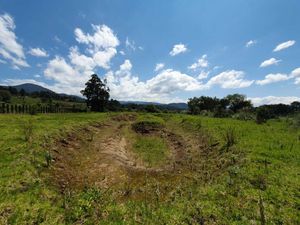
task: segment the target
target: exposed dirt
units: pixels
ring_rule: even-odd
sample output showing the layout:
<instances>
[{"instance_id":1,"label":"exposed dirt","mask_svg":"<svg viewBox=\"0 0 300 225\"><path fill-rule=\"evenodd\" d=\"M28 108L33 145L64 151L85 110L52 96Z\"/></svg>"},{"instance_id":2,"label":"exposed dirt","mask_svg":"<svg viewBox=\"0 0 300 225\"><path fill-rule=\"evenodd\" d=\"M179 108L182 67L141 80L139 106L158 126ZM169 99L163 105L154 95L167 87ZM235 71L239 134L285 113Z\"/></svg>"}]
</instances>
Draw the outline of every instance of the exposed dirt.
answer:
<instances>
[{"instance_id":1,"label":"exposed dirt","mask_svg":"<svg viewBox=\"0 0 300 225\"><path fill-rule=\"evenodd\" d=\"M170 155L166 164L160 167L149 168L131 152L127 146L127 142L121 131L126 126L130 126L130 121L134 120L135 116L119 116L104 124L97 124L82 129L78 132L71 134L66 138L57 141L55 147L51 149L53 160L50 170L51 177L55 184L63 191L66 189L81 189L85 187L95 186L103 188L107 188L123 184L133 179L138 178L140 174L146 173L150 176L165 176L179 169L182 164L185 160L185 144L182 138L175 134L164 129L154 135L159 135L167 141L170 148Z\"/></svg>"}]
</instances>

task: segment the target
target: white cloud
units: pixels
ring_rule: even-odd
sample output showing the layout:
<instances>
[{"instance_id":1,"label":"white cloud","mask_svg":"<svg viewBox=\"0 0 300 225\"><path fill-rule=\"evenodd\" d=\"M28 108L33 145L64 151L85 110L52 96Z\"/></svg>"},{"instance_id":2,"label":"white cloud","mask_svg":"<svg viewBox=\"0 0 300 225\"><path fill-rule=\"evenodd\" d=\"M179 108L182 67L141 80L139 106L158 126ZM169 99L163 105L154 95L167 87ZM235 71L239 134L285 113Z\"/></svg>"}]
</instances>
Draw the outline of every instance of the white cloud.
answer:
<instances>
[{"instance_id":1,"label":"white cloud","mask_svg":"<svg viewBox=\"0 0 300 225\"><path fill-rule=\"evenodd\" d=\"M48 56L47 52L43 49L39 48L31 48L28 53L34 56L39 57L48 57Z\"/></svg>"},{"instance_id":2,"label":"white cloud","mask_svg":"<svg viewBox=\"0 0 300 225\"><path fill-rule=\"evenodd\" d=\"M253 84L254 81L246 80L244 79L245 73L242 71L231 70L229 71L225 71L213 77L208 81L206 85L209 87L213 86L214 85L219 85L223 88L227 89L232 88L232 89L239 88L243 88L248 87Z\"/></svg>"},{"instance_id":3,"label":"white cloud","mask_svg":"<svg viewBox=\"0 0 300 225\"><path fill-rule=\"evenodd\" d=\"M201 80L201 79L205 79L209 76L210 72L211 71L201 71L197 78Z\"/></svg>"},{"instance_id":4,"label":"white cloud","mask_svg":"<svg viewBox=\"0 0 300 225\"><path fill-rule=\"evenodd\" d=\"M34 75L35 78L39 78L42 77L38 74Z\"/></svg>"},{"instance_id":5,"label":"white cloud","mask_svg":"<svg viewBox=\"0 0 300 225\"><path fill-rule=\"evenodd\" d=\"M267 67L273 65L278 65L279 62L281 62L281 60L277 60L276 58L271 58L267 60L266 60L261 63L260 67Z\"/></svg>"},{"instance_id":6,"label":"white cloud","mask_svg":"<svg viewBox=\"0 0 300 225\"><path fill-rule=\"evenodd\" d=\"M80 83L81 85L86 81L88 77L80 73L70 65L66 62L64 58L57 56L54 59L50 60L44 72L45 77L49 79L51 79L59 83L60 83L72 86L73 85L77 85Z\"/></svg>"},{"instance_id":7,"label":"white cloud","mask_svg":"<svg viewBox=\"0 0 300 225\"><path fill-rule=\"evenodd\" d=\"M294 84L295 83L296 84L300 84L300 67L298 68L297 68L291 72L291 77L294 78L295 78Z\"/></svg>"},{"instance_id":8,"label":"white cloud","mask_svg":"<svg viewBox=\"0 0 300 225\"><path fill-rule=\"evenodd\" d=\"M118 52L122 55L125 55L125 52L122 50Z\"/></svg>"},{"instance_id":9,"label":"white cloud","mask_svg":"<svg viewBox=\"0 0 300 225\"><path fill-rule=\"evenodd\" d=\"M136 50L136 46L134 41L132 40L131 42L127 36L125 43L126 48L129 49L133 50L134 52Z\"/></svg>"},{"instance_id":10,"label":"white cloud","mask_svg":"<svg viewBox=\"0 0 300 225\"><path fill-rule=\"evenodd\" d=\"M119 45L119 41L117 37L115 36L113 32L108 26L104 25L92 25L92 26L94 33L92 35L88 33L86 35L80 28L76 28L74 32L76 37L76 40L80 43L82 43L87 44L91 46L91 51L96 52L100 50L104 50L117 47Z\"/></svg>"},{"instance_id":11,"label":"white cloud","mask_svg":"<svg viewBox=\"0 0 300 225\"><path fill-rule=\"evenodd\" d=\"M156 72L164 68L165 65L162 63L157 63L155 68L154 71Z\"/></svg>"},{"instance_id":12,"label":"white cloud","mask_svg":"<svg viewBox=\"0 0 300 225\"><path fill-rule=\"evenodd\" d=\"M16 27L14 21L14 20L10 15L5 13L6 14L0 15L0 56L1 56L5 59L9 60L15 69L19 69L19 67L29 67L28 63L26 61L25 56L22 45L17 42L17 37L14 32L14 31Z\"/></svg>"},{"instance_id":13,"label":"white cloud","mask_svg":"<svg viewBox=\"0 0 300 225\"><path fill-rule=\"evenodd\" d=\"M183 53L187 51L187 47L183 44L178 44L174 45L172 50L169 54L172 56L173 56Z\"/></svg>"},{"instance_id":14,"label":"white cloud","mask_svg":"<svg viewBox=\"0 0 300 225\"><path fill-rule=\"evenodd\" d=\"M93 58L79 53L79 51L78 47L71 47L70 50L69 57L70 61L74 66L76 70L81 72L84 73L91 73L96 66L97 65Z\"/></svg>"},{"instance_id":15,"label":"white cloud","mask_svg":"<svg viewBox=\"0 0 300 225\"><path fill-rule=\"evenodd\" d=\"M4 60L1 60L0 58L0 63L2 64L6 64L8 63Z\"/></svg>"},{"instance_id":16,"label":"white cloud","mask_svg":"<svg viewBox=\"0 0 300 225\"><path fill-rule=\"evenodd\" d=\"M255 107L256 106L267 104L278 104L280 103L285 104L289 104L295 101L300 101L300 97L292 96L287 96L283 97L277 96L268 96L264 97L257 97L249 98L247 99L251 100Z\"/></svg>"},{"instance_id":17,"label":"white cloud","mask_svg":"<svg viewBox=\"0 0 300 225\"><path fill-rule=\"evenodd\" d=\"M278 45L274 48L273 52L277 52L283 50L292 46L297 42L293 40L289 40L289 41L282 43Z\"/></svg>"},{"instance_id":18,"label":"white cloud","mask_svg":"<svg viewBox=\"0 0 300 225\"><path fill-rule=\"evenodd\" d=\"M145 81L140 81L138 76L134 76L131 72L132 66L131 62L126 59L117 72L109 71L105 76L107 80L108 84L110 88L112 97L121 100L132 100L151 101L168 102L181 101L175 97L172 97L174 93L182 91L189 91L205 89L206 88L202 83L198 81L194 78L186 74L170 69L163 70L153 77Z\"/></svg>"},{"instance_id":19,"label":"white cloud","mask_svg":"<svg viewBox=\"0 0 300 225\"><path fill-rule=\"evenodd\" d=\"M44 71L44 76L48 79L53 80L54 84L51 86L53 90L70 94L74 94L78 95L83 88L85 83L95 71L98 68L109 69L111 60L117 53L116 47L119 45L119 41L110 28L105 25L92 25L94 34L84 33L79 27L74 30L76 40L80 43L86 45L85 54L80 53L79 47L75 46L71 47L69 51L68 60L60 56L56 56L48 62L46 69Z\"/></svg>"},{"instance_id":20,"label":"white cloud","mask_svg":"<svg viewBox=\"0 0 300 225\"><path fill-rule=\"evenodd\" d=\"M192 70L195 70L199 68L204 68L208 67L209 64L207 59L207 55L206 54L204 55L200 58L198 59L196 63L194 63L190 66L188 68Z\"/></svg>"},{"instance_id":21,"label":"white cloud","mask_svg":"<svg viewBox=\"0 0 300 225\"><path fill-rule=\"evenodd\" d=\"M87 52L92 56L88 57L85 57L84 60L89 61L89 66L91 66L91 60L93 60L95 65L101 67L105 69L109 69L111 60L117 53L116 47L119 45L119 41L117 37L114 33L108 26L104 25L92 25L94 32L93 34L85 34L80 28L76 28L74 32L76 39L79 43L87 44L88 46ZM87 59L91 57L93 59ZM80 56L83 58L83 55Z\"/></svg>"},{"instance_id":22,"label":"white cloud","mask_svg":"<svg viewBox=\"0 0 300 225\"><path fill-rule=\"evenodd\" d=\"M120 71L131 71L132 67L132 65L130 61L131 60L126 59L122 65L120 65Z\"/></svg>"},{"instance_id":23,"label":"white cloud","mask_svg":"<svg viewBox=\"0 0 300 225\"><path fill-rule=\"evenodd\" d=\"M266 78L262 80L258 80L257 79L256 84L260 85L264 85L277 82L284 81L290 79L290 76L289 76L285 74L282 74L278 73L276 74L269 74L264 77Z\"/></svg>"},{"instance_id":24,"label":"white cloud","mask_svg":"<svg viewBox=\"0 0 300 225\"><path fill-rule=\"evenodd\" d=\"M251 40L247 42L245 46L248 48L255 45L256 43L257 45L257 41L255 40Z\"/></svg>"}]
</instances>

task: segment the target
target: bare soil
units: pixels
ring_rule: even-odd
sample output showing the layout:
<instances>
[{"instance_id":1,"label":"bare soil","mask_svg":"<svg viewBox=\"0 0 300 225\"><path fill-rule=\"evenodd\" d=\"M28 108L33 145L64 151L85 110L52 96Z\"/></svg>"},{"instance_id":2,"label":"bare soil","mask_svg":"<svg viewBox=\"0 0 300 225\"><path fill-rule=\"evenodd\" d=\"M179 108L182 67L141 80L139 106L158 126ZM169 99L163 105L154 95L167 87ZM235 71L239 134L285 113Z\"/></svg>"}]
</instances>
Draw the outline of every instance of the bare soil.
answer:
<instances>
[{"instance_id":1,"label":"bare soil","mask_svg":"<svg viewBox=\"0 0 300 225\"><path fill-rule=\"evenodd\" d=\"M170 155L165 165L158 167L147 167L128 147L128 142L122 134L122 129L126 126L130 126L130 122L136 118L130 117L119 116L113 118L105 124L96 124L92 126L86 127L75 133L69 134L67 138L63 139L57 141L54 147L52 145L51 153L53 160L50 170L50 176L52 181L63 191L66 189L82 189L85 187L92 187L108 188L126 183L130 180L138 178L142 174L146 173L150 176L164 176L171 173L180 168L180 164L184 161L185 151L185 144L183 139L177 135L166 130L162 130L156 134L166 139L170 148Z\"/></svg>"}]
</instances>

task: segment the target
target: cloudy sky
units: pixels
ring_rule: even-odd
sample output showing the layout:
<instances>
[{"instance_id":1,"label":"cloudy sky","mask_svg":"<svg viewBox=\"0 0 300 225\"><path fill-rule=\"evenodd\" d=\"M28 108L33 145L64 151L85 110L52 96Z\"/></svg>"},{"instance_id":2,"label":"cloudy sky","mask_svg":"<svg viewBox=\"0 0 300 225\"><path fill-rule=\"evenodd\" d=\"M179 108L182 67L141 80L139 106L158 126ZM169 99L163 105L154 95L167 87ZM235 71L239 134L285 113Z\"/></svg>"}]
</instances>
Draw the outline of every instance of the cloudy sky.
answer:
<instances>
[{"instance_id":1,"label":"cloudy sky","mask_svg":"<svg viewBox=\"0 0 300 225\"><path fill-rule=\"evenodd\" d=\"M96 73L102 78L106 78L113 98L121 100L133 100L167 102L175 102L186 101L189 97L205 95L221 97L233 93L243 93L256 104L281 102L286 103L300 99L300 25L300 0L250 0L246 1L234 0L178 0L168 1L154 0L150 1L128 0L91 0L87 1L63 0L40 1L30 0L0 0L0 85L13 85L27 82L39 84L58 92L78 95L91 74Z\"/></svg>"}]
</instances>

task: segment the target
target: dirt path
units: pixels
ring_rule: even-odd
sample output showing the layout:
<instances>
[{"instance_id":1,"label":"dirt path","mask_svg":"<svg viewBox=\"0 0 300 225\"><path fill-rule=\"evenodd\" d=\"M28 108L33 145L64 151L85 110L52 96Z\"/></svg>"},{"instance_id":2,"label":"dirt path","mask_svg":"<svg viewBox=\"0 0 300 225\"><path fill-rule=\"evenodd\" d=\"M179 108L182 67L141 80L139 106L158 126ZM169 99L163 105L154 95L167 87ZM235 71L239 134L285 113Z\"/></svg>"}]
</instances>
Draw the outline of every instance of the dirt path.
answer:
<instances>
[{"instance_id":1,"label":"dirt path","mask_svg":"<svg viewBox=\"0 0 300 225\"><path fill-rule=\"evenodd\" d=\"M54 160L50 170L51 176L62 191L68 188L82 189L87 186L94 186L106 188L127 182L131 176L146 172L150 174L155 174L173 170L176 168L176 164L179 164L184 155L184 151L183 144L175 134L165 131L160 134L169 142L171 154L167 164L159 168L149 168L143 165L129 149L127 146L127 142L121 131L124 126L129 126L131 122L125 121L112 120L106 124L91 126L80 131L80 138L77 133L69 135L67 139L59 140L56 146L52 151Z\"/></svg>"}]
</instances>

